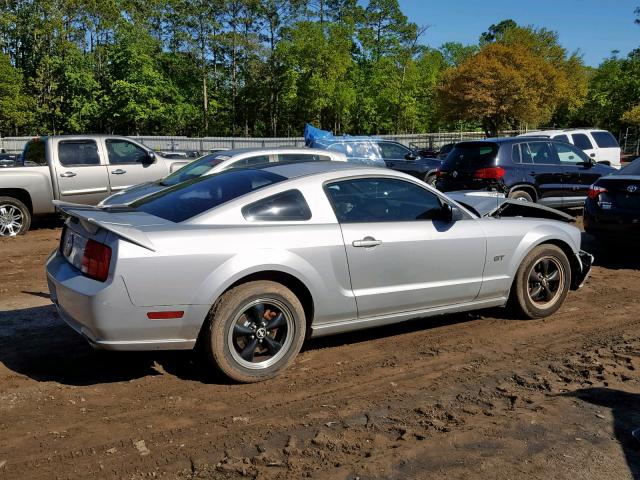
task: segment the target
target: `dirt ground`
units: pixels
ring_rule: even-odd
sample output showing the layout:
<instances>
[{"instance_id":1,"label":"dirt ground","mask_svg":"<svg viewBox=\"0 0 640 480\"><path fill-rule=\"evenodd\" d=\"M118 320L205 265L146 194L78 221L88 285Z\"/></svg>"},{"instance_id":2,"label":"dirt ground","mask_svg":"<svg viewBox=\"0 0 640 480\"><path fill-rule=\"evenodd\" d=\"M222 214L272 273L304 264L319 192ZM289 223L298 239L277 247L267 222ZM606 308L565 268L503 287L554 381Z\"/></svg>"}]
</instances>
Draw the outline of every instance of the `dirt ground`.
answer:
<instances>
[{"instance_id":1,"label":"dirt ground","mask_svg":"<svg viewBox=\"0 0 640 480\"><path fill-rule=\"evenodd\" d=\"M57 244L61 229L54 221L16 239L0 239L0 478L179 478L234 479L239 478L428 479L640 479L640 445L630 433L640 426L640 256L630 249L598 247L585 236L585 247L597 256L591 279L581 291L571 293L561 311L550 318L536 321L516 321L500 308L474 315L446 316L308 342L292 368L278 378L261 384L235 385L202 371L189 351L135 354L95 352L58 318L48 298L43 262Z\"/></svg>"}]
</instances>

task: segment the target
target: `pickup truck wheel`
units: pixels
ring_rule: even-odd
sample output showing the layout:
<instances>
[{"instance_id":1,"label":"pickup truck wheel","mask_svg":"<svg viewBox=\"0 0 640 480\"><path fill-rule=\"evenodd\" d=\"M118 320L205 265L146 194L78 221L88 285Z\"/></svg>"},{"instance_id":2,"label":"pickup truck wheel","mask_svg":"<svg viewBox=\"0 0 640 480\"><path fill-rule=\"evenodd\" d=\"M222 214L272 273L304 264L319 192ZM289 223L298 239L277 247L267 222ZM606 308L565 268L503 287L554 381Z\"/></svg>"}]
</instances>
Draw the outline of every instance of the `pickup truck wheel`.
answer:
<instances>
[{"instance_id":1,"label":"pickup truck wheel","mask_svg":"<svg viewBox=\"0 0 640 480\"><path fill-rule=\"evenodd\" d=\"M558 247L554 245L542 245L535 248L525 257L517 271L512 288L510 302L512 307L519 316L530 319L546 317L556 312L562 305L570 288L571 276L570 264L564 252Z\"/></svg>"},{"instance_id":2,"label":"pickup truck wheel","mask_svg":"<svg viewBox=\"0 0 640 480\"><path fill-rule=\"evenodd\" d=\"M290 365L300 350L304 340L306 324L304 310L298 298L288 289L279 283L268 281L256 281L240 285L226 292L215 305L209 317L204 337L204 353L208 361L233 380L246 383L261 381L275 376Z\"/></svg>"},{"instance_id":3,"label":"pickup truck wheel","mask_svg":"<svg viewBox=\"0 0 640 480\"><path fill-rule=\"evenodd\" d=\"M436 184L437 178L435 174L427 174L424 179L425 183L426 183L434 188L436 188Z\"/></svg>"},{"instance_id":4,"label":"pickup truck wheel","mask_svg":"<svg viewBox=\"0 0 640 480\"><path fill-rule=\"evenodd\" d=\"M527 191L521 190L518 190L514 191L509 194L509 198L525 202L533 202L533 199L531 195Z\"/></svg>"},{"instance_id":5,"label":"pickup truck wheel","mask_svg":"<svg viewBox=\"0 0 640 480\"><path fill-rule=\"evenodd\" d=\"M0 236L13 236L25 234L29 229L31 221L31 216L29 210L23 202L11 197L0 197Z\"/></svg>"}]
</instances>

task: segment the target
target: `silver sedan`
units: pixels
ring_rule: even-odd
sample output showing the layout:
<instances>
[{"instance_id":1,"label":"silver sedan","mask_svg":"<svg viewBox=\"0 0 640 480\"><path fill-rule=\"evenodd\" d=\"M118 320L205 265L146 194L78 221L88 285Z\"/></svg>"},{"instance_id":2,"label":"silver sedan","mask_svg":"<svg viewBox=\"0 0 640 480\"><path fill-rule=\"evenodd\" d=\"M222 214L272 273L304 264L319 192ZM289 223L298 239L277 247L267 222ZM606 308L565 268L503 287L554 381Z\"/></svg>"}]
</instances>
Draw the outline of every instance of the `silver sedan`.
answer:
<instances>
[{"instance_id":1,"label":"silver sedan","mask_svg":"<svg viewBox=\"0 0 640 480\"><path fill-rule=\"evenodd\" d=\"M392 170L359 167L337 162L318 162L226 171L179 184L125 206L98 207L58 204L68 217L58 249L48 258L46 267L51 297L63 319L96 347L117 350L191 349L198 345L211 364L236 381L249 382L270 378L291 364L307 337L320 336L455 312L510 305L515 315L530 318L546 317L560 308L569 290L580 286L588 273L592 257L580 250L580 231L547 211L540 211L541 218L526 217L529 207L500 199L482 200L494 205L489 214L457 202L412 177Z\"/></svg>"}]
</instances>

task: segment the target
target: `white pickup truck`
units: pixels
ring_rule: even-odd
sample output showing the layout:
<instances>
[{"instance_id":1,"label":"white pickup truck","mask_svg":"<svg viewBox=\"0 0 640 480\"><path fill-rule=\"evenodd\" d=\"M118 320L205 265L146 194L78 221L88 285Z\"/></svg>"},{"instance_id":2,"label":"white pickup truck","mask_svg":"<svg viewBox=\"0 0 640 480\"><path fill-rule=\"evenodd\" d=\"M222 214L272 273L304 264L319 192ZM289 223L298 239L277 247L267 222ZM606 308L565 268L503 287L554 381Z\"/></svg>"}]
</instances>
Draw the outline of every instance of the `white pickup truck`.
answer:
<instances>
[{"instance_id":1,"label":"white pickup truck","mask_svg":"<svg viewBox=\"0 0 640 480\"><path fill-rule=\"evenodd\" d=\"M189 163L188 159L165 159L148 148L126 137L102 135L79 135L75 136L45 136L32 139L25 146L17 167L0 168L0 236L11 236L23 234L28 230L33 216L50 214L56 212L52 200L93 205L115 192L140 183L156 180Z\"/></svg>"}]
</instances>

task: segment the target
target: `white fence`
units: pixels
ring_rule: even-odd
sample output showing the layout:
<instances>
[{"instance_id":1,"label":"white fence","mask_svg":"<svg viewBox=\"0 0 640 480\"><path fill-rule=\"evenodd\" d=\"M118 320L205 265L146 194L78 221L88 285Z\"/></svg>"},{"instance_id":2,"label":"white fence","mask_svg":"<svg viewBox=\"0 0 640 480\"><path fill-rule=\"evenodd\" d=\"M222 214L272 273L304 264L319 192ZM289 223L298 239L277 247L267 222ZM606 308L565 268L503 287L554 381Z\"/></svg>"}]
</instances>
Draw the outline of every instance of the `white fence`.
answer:
<instances>
[{"instance_id":1,"label":"white fence","mask_svg":"<svg viewBox=\"0 0 640 480\"><path fill-rule=\"evenodd\" d=\"M258 138L228 137L213 137L193 138L178 136L133 136L132 138L157 151L191 151L206 152L212 149L225 148L229 149L251 147L276 147L280 146L287 147L304 146L304 137ZM425 148L438 148L447 143L486 138L483 132L435 132L434 133L416 134L381 135L376 137L394 140L409 145ZM33 137L0 137L0 148L9 153L17 153L22 151L25 143ZM519 130L502 132L502 136L512 136L523 132Z\"/></svg>"}]
</instances>

